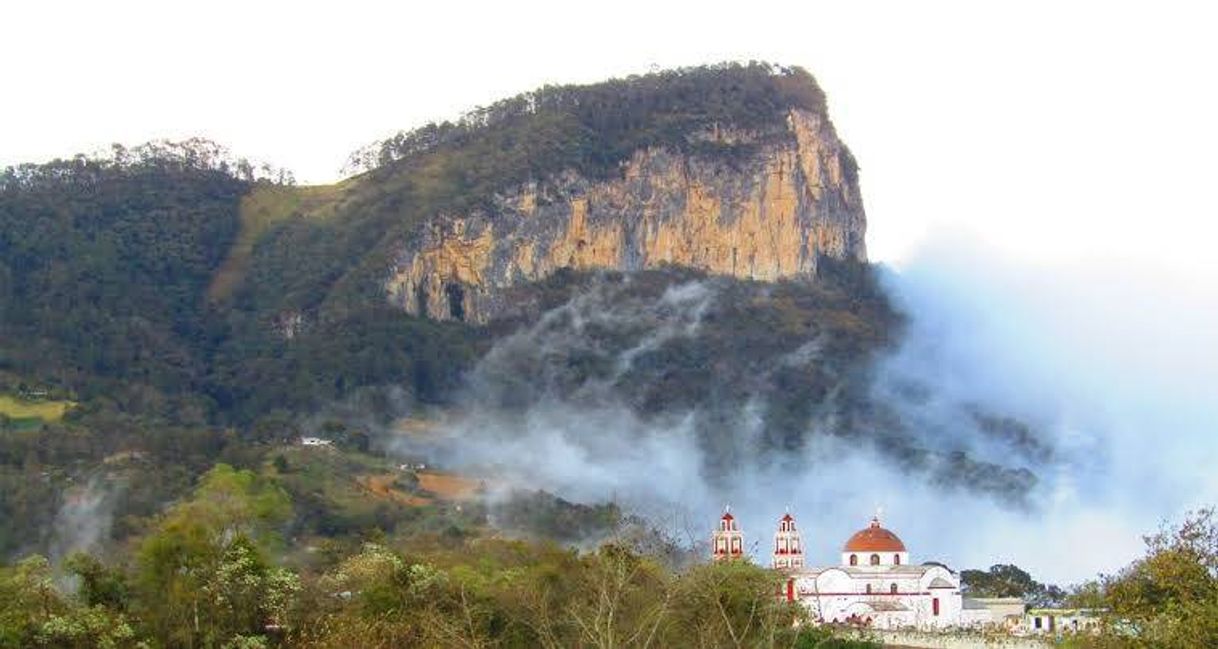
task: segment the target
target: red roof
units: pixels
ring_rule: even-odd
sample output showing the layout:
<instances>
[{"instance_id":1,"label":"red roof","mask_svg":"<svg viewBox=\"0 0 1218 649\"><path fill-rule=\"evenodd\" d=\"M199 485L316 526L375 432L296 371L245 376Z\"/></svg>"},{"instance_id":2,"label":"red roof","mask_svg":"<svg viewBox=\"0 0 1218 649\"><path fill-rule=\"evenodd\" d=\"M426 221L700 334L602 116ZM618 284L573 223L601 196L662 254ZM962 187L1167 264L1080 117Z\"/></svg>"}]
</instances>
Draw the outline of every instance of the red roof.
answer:
<instances>
[{"instance_id":1,"label":"red roof","mask_svg":"<svg viewBox=\"0 0 1218 649\"><path fill-rule=\"evenodd\" d=\"M845 544L844 551L849 552L905 552L906 548L901 540L892 532L880 526L878 518L873 518L870 525L866 528L854 534Z\"/></svg>"},{"instance_id":2,"label":"red roof","mask_svg":"<svg viewBox=\"0 0 1218 649\"><path fill-rule=\"evenodd\" d=\"M794 518L788 513L786 513L781 520L784 521L794 521Z\"/></svg>"},{"instance_id":3,"label":"red roof","mask_svg":"<svg viewBox=\"0 0 1218 649\"><path fill-rule=\"evenodd\" d=\"M721 520L734 520L734 518L730 513L726 512L725 512L721 518Z\"/></svg>"}]
</instances>

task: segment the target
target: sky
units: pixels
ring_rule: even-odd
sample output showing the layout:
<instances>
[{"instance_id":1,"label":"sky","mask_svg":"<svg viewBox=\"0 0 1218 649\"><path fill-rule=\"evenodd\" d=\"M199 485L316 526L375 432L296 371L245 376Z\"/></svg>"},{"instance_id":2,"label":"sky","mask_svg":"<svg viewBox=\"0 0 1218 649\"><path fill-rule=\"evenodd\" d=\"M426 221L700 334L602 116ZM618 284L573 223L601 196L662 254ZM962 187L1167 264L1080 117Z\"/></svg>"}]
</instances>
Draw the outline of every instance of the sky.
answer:
<instances>
[{"instance_id":1,"label":"sky","mask_svg":"<svg viewBox=\"0 0 1218 649\"><path fill-rule=\"evenodd\" d=\"M5 99L0 110L0 165L43 160L121 143L201 135L217 140L238 154L288 167L305 183L333 182L350 152L378 138L548 83L585 82L672 66L755 59L803 66L815 74L828 95L832 118L861 163L872 259L896 265L909 260L928 237L944 230L965 230L1014 257L1042 264L1091 258L1145 263L1218 282L1218 255L1211 254L1217 200L1208 187L1218 153L1218 90L1211 81L1218 43L1209 32L1218 11L1212 3L1038 2L639 2L442 2L65 2L13 3L0 24L0 60L5 61Z\"/></svg>"},{"instance_id":2,"label":"sky","mask_svg":"<svg viewBox=\"0 0 1218 649\"><path fill-rule=\"evenodd\" d=\"M970 330L959 324L939 371L967 382L1012 380L1013 394L1050 401L1064 436L1104 418L1106 476L1061 480L1061 499L1036 527L1013 515L948 550L974 547L1069 580L1118 566L1137 551L1138 537L1160 515L1173 517L1202 498L1218 501L1218 481L1202 463L1218 459L1218 435L1211 434L1218 401L1218 195L1212 189L1218 153L1218 86L1213 84L1218 6L1207 2L717 2L412 2L133 2L11 2L0 25L4 96L0 97L0 166L163 138L209 137L240 155L290 168L303 183L333 182L351 152L373 140L549 83L589 82L662 68L732 60L762 60L802 66L815 75L827 94L831 118L860 163L871 259L905 272L902 293L925 321L979 317ZM1119 547L1083 563L1025 554L1045 534L1056 537L1055 548L1080 547L1088 538L1120 539ZM929 500L889 503L911 528L914 508ZM960 500L958 514L986 505ZM886 496L864 493L867 509Z\"/></svg>"}]
</instances>

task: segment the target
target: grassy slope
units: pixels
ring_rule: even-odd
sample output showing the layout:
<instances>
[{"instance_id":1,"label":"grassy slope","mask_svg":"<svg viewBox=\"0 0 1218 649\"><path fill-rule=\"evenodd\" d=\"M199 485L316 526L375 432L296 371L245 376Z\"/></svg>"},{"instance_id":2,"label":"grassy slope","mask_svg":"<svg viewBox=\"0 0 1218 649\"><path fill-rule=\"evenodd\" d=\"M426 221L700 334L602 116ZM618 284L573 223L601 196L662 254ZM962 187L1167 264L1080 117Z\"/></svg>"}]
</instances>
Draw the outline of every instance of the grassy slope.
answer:
<instances>
[{"instance_id":1,"label":"grassy slope","mask_svg":"<svg viewBox=\"0 0 1218 649\"><path fill-rule=\"evenodd\" d=\"M28 401L7 395L0 395L0 414L13 419L37 418L47 422L59 421L69 409L75 405L73 402L52 400L44 401Z\"/></svg>"},{"instance_id":2,"label":"grassy slope","mask_svg":"<svg viewBox=\"0 0 1218 649\"><path fill-rule=\"evenodd\" d=\"M240 202L240 230L222 265L218 268L208 289L208 300L214 303L222 301L230 296L233 290L243 279L249 267L255 245L262 236L277 223L297 215L312 219L325 219L334 215L344 196L353 184L354 180L347 180L333 185L304 186L256 185Z\"/></svg>"}]
</instances>

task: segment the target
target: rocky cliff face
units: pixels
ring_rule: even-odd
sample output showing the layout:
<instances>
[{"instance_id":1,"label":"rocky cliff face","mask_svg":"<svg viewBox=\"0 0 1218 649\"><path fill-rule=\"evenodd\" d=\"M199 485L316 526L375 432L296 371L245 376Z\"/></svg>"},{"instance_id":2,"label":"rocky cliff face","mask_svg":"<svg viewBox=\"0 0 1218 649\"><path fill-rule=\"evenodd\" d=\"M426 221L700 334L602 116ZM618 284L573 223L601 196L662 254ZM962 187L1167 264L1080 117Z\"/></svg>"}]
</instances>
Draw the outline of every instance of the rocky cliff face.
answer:
<instances>
[{"instance_id":1,"label":"rocky cliff face","mask_svg":"<svg viewBox=\"0 0 1218 649\"><path fill-rule=\"evenodd\" d=\"M782 126L763 133L719 128L699 135L702 145L746 151L743 155L681 154L661 147L636 151L615 180L595 181L570 173L512 189L497 196L492 210L435 217L414 240L400 247L385 286L391 300L410 313L435 318L486 322L502 308L502 288L543 278L561 268L638 270L673 264L748 279L767 280L815 274L819 256L865 260L865 217L852 158L825 116L793 109Z\"/></svg>"}]
</instances>

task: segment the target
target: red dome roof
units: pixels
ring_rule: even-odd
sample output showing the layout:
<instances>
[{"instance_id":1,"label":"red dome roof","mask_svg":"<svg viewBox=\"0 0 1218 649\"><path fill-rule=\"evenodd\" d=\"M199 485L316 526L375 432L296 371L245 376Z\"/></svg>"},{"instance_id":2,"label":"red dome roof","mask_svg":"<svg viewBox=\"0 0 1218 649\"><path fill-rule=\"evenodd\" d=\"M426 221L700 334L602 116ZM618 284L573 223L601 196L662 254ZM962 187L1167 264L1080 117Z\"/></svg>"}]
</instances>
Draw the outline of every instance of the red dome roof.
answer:
<instances>
[{"instance_id":1,"label":"red dome roof","mask_svg":"<svg viewBox=\"0 0 1218 649\"><path fill-rule=\"evenodd\" d=\"M880 526L878 518L873 518L870 525L866 528L854 534L845 544L844 551L849 552L905 552L906 548L901 540L892 532Z\"/></svg>"}]
</instances>

